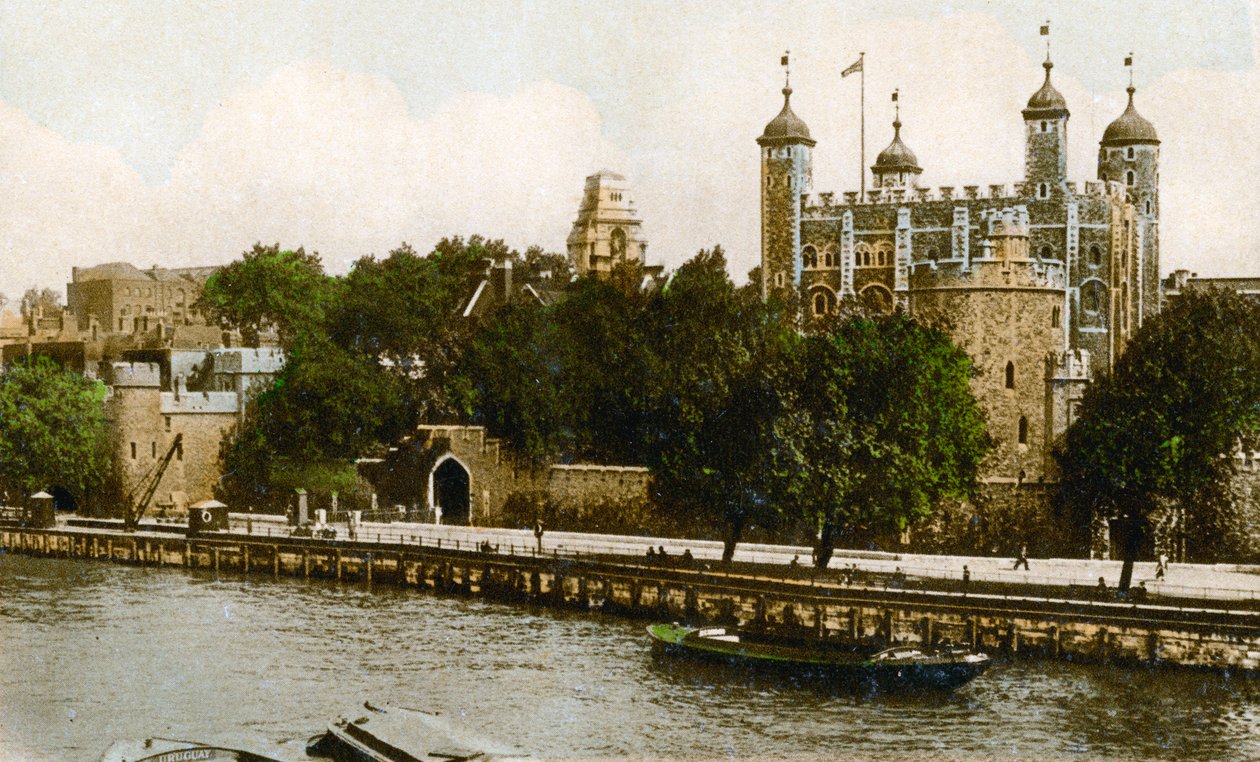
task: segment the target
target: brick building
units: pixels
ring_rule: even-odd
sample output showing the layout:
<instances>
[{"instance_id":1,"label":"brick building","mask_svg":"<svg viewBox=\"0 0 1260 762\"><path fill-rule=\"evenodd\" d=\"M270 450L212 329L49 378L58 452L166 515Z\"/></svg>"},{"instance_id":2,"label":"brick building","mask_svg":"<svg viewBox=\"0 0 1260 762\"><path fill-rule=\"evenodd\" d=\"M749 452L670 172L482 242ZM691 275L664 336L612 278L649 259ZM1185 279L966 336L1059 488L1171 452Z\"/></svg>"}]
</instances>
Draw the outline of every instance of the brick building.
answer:
<instances>
[{"instance_id":1,"label":"brick building","mask_svg":"<svg viewBox=\"0 0 1260 762\"><path fill-rule=\"evenodd\" d=\"M1050 450L1069 425L1087 383L1110 368L1132 333L1160 308L1158 159L1160 142L1153 126L1136 111L1132 86L1127 109L1105 129L1099 143L1096 180L1077 183L1066 177L1068 104L1051 83L1052 64L1047 55L1044 81L1024 108L1025 175L1013 184L931 189L919 185L922 165L902 137L900 117L894 121L892 141L871 166L871 190L811 195L813 136L790 106L791 87L784 87L784 106L757 140L761 152L762 294L802 294L808 313L818 317L835 312L843 300L857 300L879 311L901 310L947 328L977 365L973 391L985 411L996 446L982 468L982 498L967 521L944 529L946 545L964 543L989 551L1053 536L1046 497L1056 476Z\"/></svg>"}]
</instances>

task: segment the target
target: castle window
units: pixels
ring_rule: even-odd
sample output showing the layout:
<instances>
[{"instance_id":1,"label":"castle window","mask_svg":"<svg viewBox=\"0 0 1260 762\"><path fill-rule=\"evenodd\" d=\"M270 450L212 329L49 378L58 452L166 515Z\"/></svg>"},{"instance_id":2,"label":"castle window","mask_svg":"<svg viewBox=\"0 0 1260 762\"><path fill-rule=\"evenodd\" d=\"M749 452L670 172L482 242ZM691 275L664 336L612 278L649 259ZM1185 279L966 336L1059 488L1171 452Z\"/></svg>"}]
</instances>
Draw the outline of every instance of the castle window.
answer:
<instances>
[{"instance_id":1,"label":"castle window","mask_svg":"<svg viewBox=\"0 0 1260 762\"><path fill-rule=\"evenodd\" d=\"M835 296L827 288L819 287L813 291L812 302L813 315L816 317L821 317L833 312L836 304Z\"/></svg>"},{"instance_id":2,"label":"castle window","mask_svg":"<svg viewBox=\"0 0 1260 762\"><path fill-rule=\"evenodd\" d=\"M1053 252L1050 246L1044 244L1038 251L1038 257L1042 259L1049 259L1053 257Z\"/></svg>"},{"instance_id":3,"label":"castle window","mask_svg":"<svg viewBox=\"0 0 1260 762\"><path fill-rule=\"evenodd\" d=\"M137 455L137 447L135 442L130 442L130 453L131 459L136 459Z\"/></svg>"},{"instance_id":4,"label":"castle window","mask_svg":"<svg viewBox=\"0 0 1260 762\"><path fill-rule=\"evenodd\" d=\"M775 286L780 288L784 287L785 283L785 275L782 271L775 274Z\"/></svg>"},{"instance_id":5,"label":"castle window","mask_svg":"<svg viewBox=\"0 0 1260 762\"><path fill-rule=\"evenodd\" d=\"M1005 387L1009 389L1015 389L1015 367L1013 362L1008 361L1005 371Z\"/></svg>"},{"instance_id":6,"label":"castle window","mask_svg":"<svg viewBox=\"0 0 1260 762\"><path fill-rule=\"evenodd\" d=\"M164 426L166 433L171 431L171 416L164 416Z\"/></svg>"},{"instance_id":7,"label":"castle window","mask_svg":"<svg viewBox=\"0 0 1260 762\"><path fill-rule=\"evenodd\" d=\"M1135 183L1135 175L1134 171L1130 170L1126 172L1126 184L1132 187Z\"/></svg>"},{"instance_id":8,"label":"castle window","mask_svg":"<svg viewBox=\"0 0 1260 762\"><path fill-rule=\"evenodd\" d=\"M1040 122L1040 131L1044 133L1048 131L1048 123L1044 120Z\"/></svg>"},{"instance_id":9,"label":"castle window","mask_svg":"<svg viewBox=\"0 0 1260 762\"><path fill-rule=\"evenodd\" d=\"M1132 146L1127 149L1127 159L1131 160L1135 158L1135 150Z\"/></svg>"},{"instance_id":10,"label":"castle window","mask_svg":"<svg viewBox=\"0 0 1260 762\"><path fill-rule=\"evenodd\" d=\"M1060 327L1061 317L1061 309L1058 305L1052 308L1052 316L1051 324L1052 322L1052 327L1056 328Z\"/></svg>"},{"instance_id":11,"label":"castle window","mask_svg":"<svg viewBox=\"0 0 1260 762\"><path fill-rule=\"evenodd\" d=\"M1094 267L1097 267L1101 265L1102 257L1101 251L1099 246L1095 244L1090 246L1089 253L1089 264Z\"/></svg>"},{"instance_id":12,"label":"castle window","mask_svg":"<svg viewBox=\"0 0 1260 762\"><path fill-rule=\"evenodd\" d=\"M156 458L156 442L151 442L151 457Z\"/></svg>"},{"instance_id":13,"label":"castle window","mask_svg":"<svg viewBox=\"0 0 1260 762\"><path fill-rule=\"evenodd\" d=\"M1021 416L1018 423L1018 444L1022 446L1027 446L1028 434L1028 426L1027 417Z\"/></svg>"},{"instance_id":14,"label":"castle window","mask_svg":"<svg viewBox=\"0 0 1260 762\"><path fill-rule=\"evenodd\" d=\"M803 266L806 268L813 269L818 267L818 255L816 249L811 245L806 245L802 251Z\"/></svg>"},{"instance_id":15,"label":"castle window","mask_svg":"<svg viewBox=\"0 0 1260 762\"><path fill-rule=\"evenodd\" d=\"M1149 215L1152 213L1152 203L1149 199L1145 203L1145 213Z\"/></svg>"},{"instance_id":16,"label":"castle window","mask_svg":"<svg viewBox=\"0 0 1260 762\"><path fill-rule=\"evenodd\" d=\"M1100 299L1099 290L1100 286L1096 282L1088 285L1084 288L1082 302L1083 308L1087 313L1096 314L1100 311Z\"/></svg>"},{"instance_id":17,"label":"castle window","mask_svg":"<svg viewBox=\"0 0 1260 762\"><path fill-rule=\"evenodd\" d=\"M1048 185L1045 183L1040 183L1038 187L1038 197L1042 199L1048 198Z\"/></svg>"},{"instance_id":18,"label":"castle window","mask_svg":"<svg viewBox=\"0 0 1260 762\"><path fill-rule=\"evenodd\" d=\"M182 440L176 446L176 459L182 462L183 458L183 453Z\"/></svg>"},{"instance_id":19,"label":"castle window","mask_svg":"<svg viewBox=\"0 0 1260 762\"><path fill-rule=\"evenodd\" d=\"M836 266L834 247L828 246L824 252L824 266L827 268L832 268Z\"/></svg>"},{"instance_id":20,"label":"castle window","mask_svg":"<svg viewBox=\"0 0 1260 762\"><path fill-rule=\"evenodd\" d=\"M929 248L927 255L929 260L936 261L940 258L938 249L934 248Z\"/></svg>"}]
</instances>

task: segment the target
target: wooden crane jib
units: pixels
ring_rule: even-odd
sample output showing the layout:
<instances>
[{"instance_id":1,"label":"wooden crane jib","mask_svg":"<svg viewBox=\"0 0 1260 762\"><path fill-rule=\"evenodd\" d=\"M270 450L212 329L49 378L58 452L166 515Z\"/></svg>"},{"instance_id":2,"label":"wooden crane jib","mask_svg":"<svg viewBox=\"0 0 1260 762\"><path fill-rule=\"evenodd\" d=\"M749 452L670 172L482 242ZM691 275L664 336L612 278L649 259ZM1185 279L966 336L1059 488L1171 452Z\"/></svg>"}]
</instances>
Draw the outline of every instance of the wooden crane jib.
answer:
<instances>
[{"instance_id":1,"label":"wooden crane jib","mask_svg":"<svg viewBox=\"0 0 1260 762\"><path fill-rule=\"evenodd\" d=\"M163 457L156 463L129 494L124 507L125 512L123 528L127 531L134 531L138 528L141 518L155 494L163 476L170 463L182 446L182 433L176 435L170 446Z\"/></svg>"}]
</instances>

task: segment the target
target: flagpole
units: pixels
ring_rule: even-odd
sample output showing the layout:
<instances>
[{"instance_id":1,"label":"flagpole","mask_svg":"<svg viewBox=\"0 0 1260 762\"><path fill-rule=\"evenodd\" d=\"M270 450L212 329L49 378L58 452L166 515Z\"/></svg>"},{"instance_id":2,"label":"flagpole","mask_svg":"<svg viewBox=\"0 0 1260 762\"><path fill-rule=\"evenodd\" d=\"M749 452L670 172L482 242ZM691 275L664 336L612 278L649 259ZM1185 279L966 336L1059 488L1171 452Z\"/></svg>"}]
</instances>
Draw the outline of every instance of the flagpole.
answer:
<instances>
[{"instance_id":1,"label":"flagpole","mask_svg":"<svg viewBox=\"0 0 1260 762\"><path fill-rule=\"evenodd\" d=\"M860 158L860 191L859 203L864 202L866 198L865 193L865 141L864 118L865 114L864 101L864 52L860 52L859 56L860 70Z\"/></svg>"}]
</instances>

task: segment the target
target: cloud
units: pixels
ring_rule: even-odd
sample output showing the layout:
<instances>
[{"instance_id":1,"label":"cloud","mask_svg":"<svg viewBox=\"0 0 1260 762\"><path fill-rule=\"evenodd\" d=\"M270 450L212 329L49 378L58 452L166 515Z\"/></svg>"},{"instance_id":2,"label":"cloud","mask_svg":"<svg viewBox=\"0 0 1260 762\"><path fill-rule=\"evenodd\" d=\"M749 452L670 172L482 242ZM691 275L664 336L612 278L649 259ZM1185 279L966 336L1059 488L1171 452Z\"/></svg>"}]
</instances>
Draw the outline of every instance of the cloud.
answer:
<instances>
[{"instance_id":1,"label":"cloud","mask_svg":"<svg viewBox=\"0 0 1260 762\"><path fill-rule=\"evenodd\" d=\"M562 246L581 196L584 177L598 167L625 165L625 154L602 137L599 113L585 94L551 82L528 83L505 97L472 93L453 98L423 120L412 117L399 90L387 80L310 62L286 66L256 85L232 94L208 114L198 136L179 153L166 183L149 189L113 150L72 145L8 107L0 109L1 179L15 190L15 203L0 210L0 233L5 263L0 291L18 291L25 283L64 283L71 267L116 259L173 266L229 262L257 240L320 251L330 270L341 271L361 255L382 254L405 239L423 250L443 235L481 233L522 247L536 241Z\"/></svg>"},{"instance_id":2,"label":"cloud","mask_svg":"<svg viewBox=\"0 0 1260 762\"><path fill-rule=\"evenodd\" d=\"M626 64L624 86L593 96L554 81L525 79L496 93L463 92L416 114L414 93L403 93L390 79L313 60L289 64L232 91L205 112L195 136L179 149L164 183L149 186L112 148L69 141L0 102L0 183L7 197L0 211L0 293L66 282L71 267L119 259L172 266L229 262L256 241L317 249L334 272L369 253L382 254L404 240L424 250L443 235L483 233L522 247L535 243L560 251L577 209L585 176L606 166L628 175L645 221L651 260L675 267L701 247L723 243L737 278L759 262L758 152L754 140L782 104L778 57L791 39L793 106L819 142L814 151L814 191L844 192L859 185L858 82L838 73L866 50L866 167L891 138L892 88L900 88L904 139L918 156L927 185L985 184L1019 180L1024 167L1021 108L1042 82L1041 58L991 15L968 13L850 23L836 14L816 14L808 25L786 11L747 25L737 13L697 27L696 34L636 40L638 55ZM1141 86L1137 104L1165 140L1161 148L1163 270L1181 266L1207 274L1256 274L1260 232L1260 154L1260 105L1251 96L1260 84L1258 72L1180 68ZM1094 178L1098 137L1125 106L1123 50L1077 49L1057 52L1052 78L1071 106L1069 174L1077 182ZM1079 75L1114 70L1114 89L1091 93Z\"/></svg>"}]
</instances>

